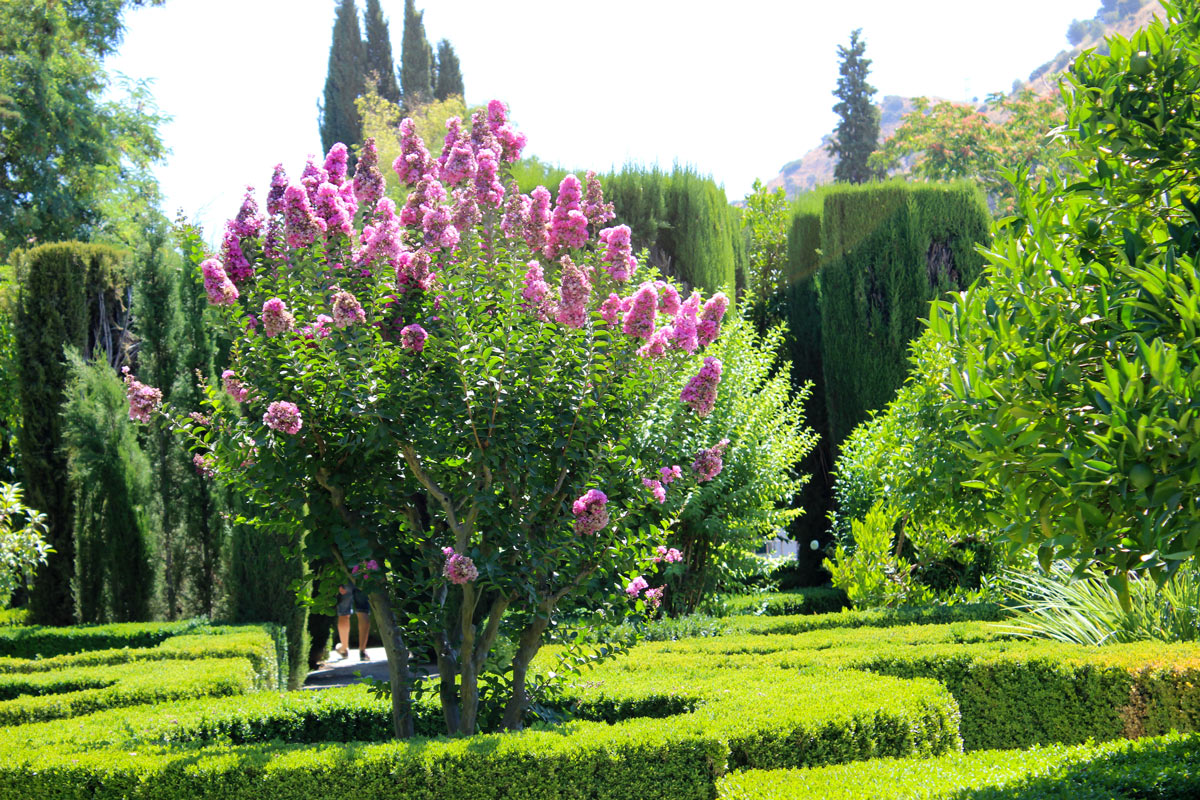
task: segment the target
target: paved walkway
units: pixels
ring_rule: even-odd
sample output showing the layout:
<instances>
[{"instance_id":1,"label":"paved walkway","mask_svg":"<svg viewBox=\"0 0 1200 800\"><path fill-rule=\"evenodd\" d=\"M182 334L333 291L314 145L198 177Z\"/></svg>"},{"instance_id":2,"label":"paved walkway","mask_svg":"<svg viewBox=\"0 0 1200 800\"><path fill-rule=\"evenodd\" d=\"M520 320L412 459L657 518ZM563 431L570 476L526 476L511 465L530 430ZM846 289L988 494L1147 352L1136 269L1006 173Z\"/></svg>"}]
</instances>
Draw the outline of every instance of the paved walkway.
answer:
<instances>
[{"instance_id":1,"label":"paved walkway","mask_svg":"<svg viewBox=\"0 0 1200 800\"><path fill-rule=\"evenodd\" d=\"M336 653L332 653L328 661L320 665L318 669L309 673L302 688L315 689L347 685L362 682L355 673L386 681L389 676L385 650L381 647L368 648L369 661L360 661L357 650L350 650L348 658L342 658Z\"/></svg>"}]
</instances>

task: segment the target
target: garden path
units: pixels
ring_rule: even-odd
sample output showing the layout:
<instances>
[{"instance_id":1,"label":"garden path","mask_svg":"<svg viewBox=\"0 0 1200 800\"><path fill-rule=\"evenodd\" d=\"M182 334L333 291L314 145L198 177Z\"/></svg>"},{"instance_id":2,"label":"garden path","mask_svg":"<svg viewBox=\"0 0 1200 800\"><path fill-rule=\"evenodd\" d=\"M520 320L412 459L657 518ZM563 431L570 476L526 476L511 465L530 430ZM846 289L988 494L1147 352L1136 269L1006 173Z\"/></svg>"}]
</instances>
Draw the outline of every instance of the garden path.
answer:
<instances>
[{"instance_id":1,"label":"garden path","mask_svg":"<svg viewBox=\"0 0 1200 800\"><path fill-rule=\"evenodd\" d=\"M360 660L356 651L351 651L347 658L341 658L333 653L328 661L322 663L317 670L309 672L303 685L304 689L318 689L349 685L362 681L355 673L381 680L388 680L388 666L384 647L371 647L367 650L370 660L365 662Z\"/></svg>"}]
</instances>

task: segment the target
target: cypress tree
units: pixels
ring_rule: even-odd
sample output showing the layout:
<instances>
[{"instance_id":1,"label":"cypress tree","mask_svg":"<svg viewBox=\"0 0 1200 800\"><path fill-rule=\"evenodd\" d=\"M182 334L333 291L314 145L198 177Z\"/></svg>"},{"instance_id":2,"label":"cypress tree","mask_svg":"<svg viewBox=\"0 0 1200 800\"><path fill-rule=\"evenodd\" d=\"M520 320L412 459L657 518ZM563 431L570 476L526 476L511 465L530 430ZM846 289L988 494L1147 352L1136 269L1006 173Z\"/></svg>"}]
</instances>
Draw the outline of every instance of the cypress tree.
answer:
<instances>
[{"instance_id":1,"label":"cypress tree","mask_svg":"<svg viewBox=\"0 0 1200 800\"><path fill-rule=\"evenodd\" d=\"M120 252L105 246L70 242L44 245L23 254L18 264L19 297L16 318L16 355L22 424L17 438L29 506L47 514L48 544L55 550L40 570L29 600L34 622L66 626L74 621L75 612L71 586L75 573L74 510L70 488L64 478L69 468L63 446L61 409L68 381L64 347L90 353L103 337L94 334L110 330L98 313L98 308L120 306L125 269Z\"/></svg>"},{"instance_id":2,"label":"cypress tree","mask_svg":"<svg viewBox=\"0 0 1200 800\"><path fill-rule=\"evenodd\" d=\"M437 74L434 95L437 100L442 101L451 96L457 96L465 98L465 91L459 61L451 44L447 39L443 39L438 43L437 60Z\"/></svg>"},{"instance_id":3,"label":"cypress tree","mask_svg":"<svg viewBox=\"0 0 1200 800\"><path fill-rule=\"evenodd\" d=\"M876 91L867 81L871 60L864 58L865 44L860 38L861 28L851 32L849 48L838 45L838 54L841 61L839 69L840 74L834 94L840 101L832 108L841 118L827 151L837 159L835 170L835 181L858 184L878 176L868 165L868 158L878 145L880 114L872 99Z\"/></svg>"},{"instance_id":4,"label":"cypress tree","mask_svg":"<svg viewBox=\"0 0 1200 800\"><path fill-rule=\"evenodd\" d=\"M393 58L388 22L383 16L379 0L367 0L365 15L366 38L365 47L365 71L368 78L375 81L378 94L383 98L394 104L400 104L400 90L396 77L396 71Z\"/></svg>"},{"instance_id":5,"label":"cypress tree","mask_svg":"<svg viewBox=\"0 0 1200 800\"><path fill-rule=\"evenodd\" d=\"M427 102L433 97L434 75L434 66L431 46L427 40L423 24L423 13L416 10L414 0L405 0L405 17L401 53L400 82L403 101L406 110L411 110L422 103Z\"/></svg>"},{"instance_id":6,"label":"cypress tree","mask_svg":"<svg viewBox=\"0 0 1200 800\"><path fill-rule=\"evenodd\" d=\"M137 440L137 432L130 420L124 385L111 366L101 358L87 364L75 350L67 350L71 380L63 409L63 441L68 454L69 476L76 512L75 606L78 619L85 623L146 621L149 617L149 604L154 581L149 559L154 548L145 507L150 495L150 465Z\"/></svg>"},{"instance_id":7,"label":"cypress tree","mask_svg":"<svg viewBox=\"0 0 1200 800\"><path fill-rule=\"evenodd\" d=\"M320 110L319 123L323 149L327 151L337 142L345 143L349 147L359 142L361 123L354 101L365 92L365 49L361 36L357 9L354 0L340 0L333 27L323 104Z\"/></svg>"}]
</instances>

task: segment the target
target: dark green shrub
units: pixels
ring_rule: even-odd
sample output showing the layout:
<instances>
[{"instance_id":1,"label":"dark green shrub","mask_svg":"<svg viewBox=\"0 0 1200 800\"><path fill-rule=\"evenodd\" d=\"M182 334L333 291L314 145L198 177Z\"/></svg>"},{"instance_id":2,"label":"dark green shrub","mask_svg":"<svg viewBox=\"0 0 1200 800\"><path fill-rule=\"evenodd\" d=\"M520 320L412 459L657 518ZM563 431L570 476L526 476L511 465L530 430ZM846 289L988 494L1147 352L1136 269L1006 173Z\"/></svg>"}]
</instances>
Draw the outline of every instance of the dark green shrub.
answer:
<instances>
[{"instance_id":1,"label":"dark green shrub","mask_svg":"<svg viewBox=\"0 0 1200 800\"><path fill-rule=\"evenodd\" d=\"M982 257L974 251L977 244L989 241L990 214L978 189L971 185L923 185L894 182L860 187L840 187L825 194L821 233L821 343L831 446L835 449L868 412L888 404L908 373L908 345L918 335L930 301L951 290L961 290L973 282L982 268Z\"/></svg>"},{"instance_id":2,"label":"dark green shrub","mask_svg":"<svg viewBox=\"0 0 1200 800\"><path fill-rule=\"evenodd\" d=\"M849 607L849 601L844 592L832 587L811 587L789 592L775 592L737 596L726 599L725 604L730 614L749 614L762 616L810 615L834 613Z\"/></svg>"}]
</instances>

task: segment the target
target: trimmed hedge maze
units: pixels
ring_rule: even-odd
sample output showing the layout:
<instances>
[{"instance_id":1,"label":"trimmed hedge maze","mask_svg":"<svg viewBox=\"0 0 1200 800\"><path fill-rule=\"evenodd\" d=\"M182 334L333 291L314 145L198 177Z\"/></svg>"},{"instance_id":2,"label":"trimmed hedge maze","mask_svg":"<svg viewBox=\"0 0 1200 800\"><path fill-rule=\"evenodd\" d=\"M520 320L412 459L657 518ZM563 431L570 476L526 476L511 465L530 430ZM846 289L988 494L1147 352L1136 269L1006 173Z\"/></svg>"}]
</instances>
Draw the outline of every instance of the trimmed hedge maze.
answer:
<instances>
[{"instance_id":1,"label":"trimmed hedge maze","mask_svg":"<svg viewBox=\"0 0 1200 800\"><path fill-rule=\"evenodd\" d=\"M648 791L668 798L965 797L1100 797L1043 788L1092 781L1111 797L1121 797L1123 774L1149 775L1158 763L1162 798L1188 783L1200 756L1169 755L1196 747L1192 737L1140 738L1200 728L1200 645L1123 645L1097 649L1006 639L993 606L950 610L733 618L722 636L642 644L621 658L600 664L568 690L573 720L562 725L462 740L437 738L441 714L431 701L417 706L419 740L390 742L387 705L362 687L305 692L260 691L278 687L279 660L273 636L261 628L192 627L147 647L111 647L43 659L0 659L0 730L0 798L321 798L342 792L365 798L643 798ZM555 652L539 655L538 667L553 668Z\"/></svg>"}]
</instances>

